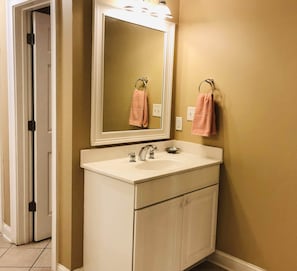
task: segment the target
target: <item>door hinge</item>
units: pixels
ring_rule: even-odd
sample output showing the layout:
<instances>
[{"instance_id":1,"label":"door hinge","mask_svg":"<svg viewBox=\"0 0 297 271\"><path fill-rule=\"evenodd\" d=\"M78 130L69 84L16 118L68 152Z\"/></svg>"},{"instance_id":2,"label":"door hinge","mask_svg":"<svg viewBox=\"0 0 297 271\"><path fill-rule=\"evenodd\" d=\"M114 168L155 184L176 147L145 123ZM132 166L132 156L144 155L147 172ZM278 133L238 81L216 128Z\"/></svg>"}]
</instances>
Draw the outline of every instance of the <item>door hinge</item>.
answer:
<instances>
[{"instance_id":1,"label":"door hinge","mask_svg":"<svg viewBox=\"0 0 297 271\"><path fill-rule=\"evenodd\" d=\"M36 212L36 202L32 201L30 202L29 203L29 212Z\"/></svg>"},{"instance_id":2,"label":"door hinge","mask_svg":"<svg viewBox=\"0 0 297 271\"><path fill-rule=\"evenodd\" d=\"M27 33L27 44L32 45L36 44L35 43L35 37L34 33Z\"/></svg>"},{"instance_id":3,"label":"door hinge","mask_svg":"<svg viewBox=\"0 0 297 271\"><path fill-rule=\"evenodd\" d=\"M30 120L29 122L28 120L28 130L31 131L35 131L36 129L36 122L34 120Z\"/></svg>"}]
</instances>

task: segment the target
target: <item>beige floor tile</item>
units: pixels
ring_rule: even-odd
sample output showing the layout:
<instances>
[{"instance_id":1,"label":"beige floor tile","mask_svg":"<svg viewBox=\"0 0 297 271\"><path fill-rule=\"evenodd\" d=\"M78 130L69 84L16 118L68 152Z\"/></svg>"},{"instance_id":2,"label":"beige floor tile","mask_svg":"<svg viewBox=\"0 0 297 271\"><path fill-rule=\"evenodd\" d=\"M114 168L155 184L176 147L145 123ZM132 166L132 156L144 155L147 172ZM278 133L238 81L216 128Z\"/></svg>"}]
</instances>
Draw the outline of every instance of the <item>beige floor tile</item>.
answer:
<instances>
[{"instance_id":1,"label":"beige floor tile","mask_svg":"<svg viewBox=\"0 0 297 271\"><path fill-rule=\"evenodd\" d=\"M22 268L8 267L3 267L5 268L0 267L0 271L28 271L31 269L27 268Z\"/></svg>"},{"instance_id":2,"label":"beige floor tile","mask_svg":"<svg viewBox=\"0 0 297 271\"><path fill-rule=\"evenodd\" d=\"M50 240L46 248L52 248L52 241Z\"/></svg>"},{"instance_id":3,"label":"beige floor tile","mask_svg":"<svg viewBox=\"0 0 297 271\"><path fill-rule=\"evenodd\" d=\"M29 271L51 271L51 268L47 267L45 268L33 268ZM8 269L7 271L9 271Z\"/></svg>"},{"instance_id":4,"label":"beige floor tile","mask_svg":"<svg viewBox=\"0 0 297 271\"><path fill-rule=\"evenodd\" d=\"M6 251L10 248L0 248L0 258ZM1 271L1 270L0 269L0 271Z\"/></svg>"},{"instance_id":5,"label":"beige floor tile","mask_svg":"<svg viewBox=\"0 0 297 271\"><path fill-rule=\"evenodd\" d=\"M0 248L8 248L12 246L12 244L1 235L0 236Z\"/></svg>"},{"instance_id":6,"label":"beige floor tile","mask_svg":"<svg viewBox=\"0 0 297 271\"><path fill-rule=\"evenodd\" d=\"M41 253L43 249L20 249L16 247L11 247L0 259L0 267L31 267Z\"/></svg>"},{"instance_id":7,"label":"beige floor tile","mask_svg":"<svg viewBox=\"0 0 297 271\"><path fill-rule=\"evenodd\" d=\"M45 249L34 265L34 267L50 267L51 265L51 249Z\"/></svg>"}]
</instances>

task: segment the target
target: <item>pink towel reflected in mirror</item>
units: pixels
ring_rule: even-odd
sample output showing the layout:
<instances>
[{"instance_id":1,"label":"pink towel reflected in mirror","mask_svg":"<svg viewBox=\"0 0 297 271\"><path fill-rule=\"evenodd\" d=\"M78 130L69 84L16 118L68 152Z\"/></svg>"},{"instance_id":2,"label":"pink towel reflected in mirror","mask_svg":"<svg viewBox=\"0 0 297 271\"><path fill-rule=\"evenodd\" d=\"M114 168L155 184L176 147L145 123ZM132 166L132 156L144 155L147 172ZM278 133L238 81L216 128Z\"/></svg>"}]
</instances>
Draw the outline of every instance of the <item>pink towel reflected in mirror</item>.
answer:
<instances>
[{"instance_id":1,"label":"pink towel reflected in mirror","mask_svg":"<svg viewBox=\"0 0 297 271\"><path fill-rule=\"evenodd\" d=\"M148 126L148 99L147 94L145 90L141 90L135 89L132 97L131 104L129 121L129 125L130 125L143 128L147 128Z\"/></svg>"}]
</instances>

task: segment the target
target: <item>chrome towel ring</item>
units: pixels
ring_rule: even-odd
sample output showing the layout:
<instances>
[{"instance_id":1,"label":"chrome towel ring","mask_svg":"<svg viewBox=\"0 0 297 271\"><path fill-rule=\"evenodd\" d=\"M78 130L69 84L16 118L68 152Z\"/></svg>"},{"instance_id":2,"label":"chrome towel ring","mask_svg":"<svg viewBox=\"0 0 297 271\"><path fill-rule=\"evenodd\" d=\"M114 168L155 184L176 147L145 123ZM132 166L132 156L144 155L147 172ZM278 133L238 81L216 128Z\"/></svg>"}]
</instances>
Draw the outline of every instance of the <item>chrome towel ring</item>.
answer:
<instances>
[{"instance_id":1,"label":"chrome towel ring","mask_svg":"<svg viewBox=\"0 0 297 271\"><path fill-rule=\"evenodd\" d=\"M207 83L211 86L212 90L212 94L214 93L215 87L214 80L212 79L206 79L202 81L201 81L198 88L200 93L201 91L201 86L203 83Z\"/></svg>"},{"instance_id":2,"label":"chrome towel ring","mask_svg":"<svg viewBox=\"0 0 297 271\"><path fill-rule=\"evenodd\" d=\"M135 83L135 88L137 88L137 84L140 80L142 82L143 86L142 87L146 88L146 87L148 83L148 78L146 77L140 77L142 78L138 78Z\"/></svg>"}]
</instances>

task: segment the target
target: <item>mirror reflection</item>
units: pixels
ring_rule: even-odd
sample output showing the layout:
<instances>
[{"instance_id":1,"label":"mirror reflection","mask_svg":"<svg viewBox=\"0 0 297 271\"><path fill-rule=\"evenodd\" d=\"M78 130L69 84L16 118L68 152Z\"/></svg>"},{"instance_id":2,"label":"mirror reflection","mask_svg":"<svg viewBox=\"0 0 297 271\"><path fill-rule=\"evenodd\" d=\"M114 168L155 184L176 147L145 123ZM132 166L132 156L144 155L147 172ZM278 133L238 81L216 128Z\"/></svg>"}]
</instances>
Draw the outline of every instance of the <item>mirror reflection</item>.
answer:
<instances>
[{"instance_id":1,"label":"mirror reflection","mask_svg":"<svg viewBox=\"0 0 297 271\"><path fill-rule=\"evenodd\" d=\"M102 4L100 0L94 0L93 29L92 68L91 125L91 145L94 146L166 139L170 138L171 103L172 99L172 85L174 46L175 24L159 18L115 8Z\"/></svg>"},{"instance_id":2,"label":"mirror reflection","mask_svg":"<svg viewBox=\"0 0 297 271\"><path fill-rule=\"evenodd\" d=\"M104 67L103 119L103 132L122 131L140 129L158 129L162 128L162 121L160 113L162 107L164 68L164 62L165 54L164 49L165 43L164 36L164 32L107 16L105 16L104 37Z\"/></svg>"}]
</instances>

